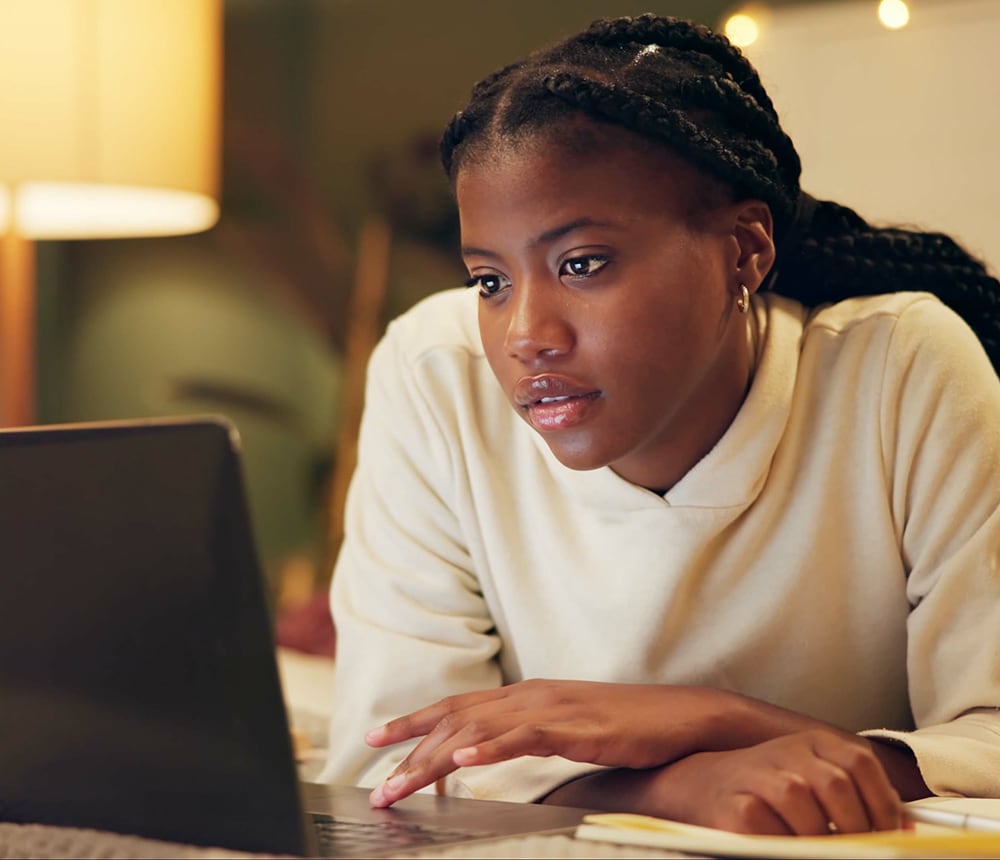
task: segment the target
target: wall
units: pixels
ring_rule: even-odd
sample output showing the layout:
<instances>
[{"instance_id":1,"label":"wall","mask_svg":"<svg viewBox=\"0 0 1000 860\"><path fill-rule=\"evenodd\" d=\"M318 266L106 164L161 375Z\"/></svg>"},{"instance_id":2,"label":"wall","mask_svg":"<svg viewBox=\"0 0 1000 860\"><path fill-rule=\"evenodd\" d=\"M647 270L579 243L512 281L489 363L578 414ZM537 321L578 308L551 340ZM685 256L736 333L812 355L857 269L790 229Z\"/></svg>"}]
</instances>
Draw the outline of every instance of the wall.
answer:
<instances>
[{"instance_id":1,"label":"wall","mask_svg":"<svg viewBox=\"0 0 1000 860\"><path fill-rule=\"evenodd\" d=\"M1000 211L995 204L1000 192L1000 172L996 164L996 142L1000 137L1000 78L997 73L997 46L1000 41L1000 1L988 0L911 0L910 24L895 32L882 27L874 14L875 2L860 1L781 8L772 13L760 40L747 50L803 159L802 185L813 194L846 203L873 220L948 231L1000 272Z\"/></svg>"}]
</instances>

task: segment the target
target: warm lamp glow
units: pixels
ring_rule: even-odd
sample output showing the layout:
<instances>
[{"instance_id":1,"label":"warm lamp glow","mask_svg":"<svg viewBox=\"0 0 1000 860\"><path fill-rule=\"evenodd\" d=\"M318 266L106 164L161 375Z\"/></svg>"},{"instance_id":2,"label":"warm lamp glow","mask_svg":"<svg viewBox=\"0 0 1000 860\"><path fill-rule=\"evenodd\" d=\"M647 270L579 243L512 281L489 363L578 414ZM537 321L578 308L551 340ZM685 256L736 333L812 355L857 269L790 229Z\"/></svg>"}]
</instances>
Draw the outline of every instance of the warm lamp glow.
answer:
<instances>
[{"instance_id":1,"label":"warm lamp glow","mask_svg":"<svg viewBox=\"0 0 1000 860\"><path fill-rule=\"evenodd\" d=\"M30 424L34 418L35 384L35 239L85 239L192 233L212 227L218 217L221 79L222 0L0 0L0 425Z\"/></svg>"},{"instance_id":2,"label":"warm lamp glow","mask_svg":"<svg viewBox=\"0 0 1000 860\"><path fill-rule=\"evenodd\" d=\"M909 10L904 0L881 0L878 9L878 14L880 22L886 27L890 29L899 29L905 26L909 20Z\"/></svg>"},{"instance_id":3,"label":"warm lamp glow","mask_svg":"<svg viewBox=\"0 0 1000 860\"><path fill-rule=\"evenodd\" d=\"M82 239L135 236L151 236L189 233L208 229L218 220L219 206L210 196L191 192L148 187L87 183L27 183L18 187L17 206L17 228L19 233L37 239L53 239L71 237Z\"/></svg>"},{"instance_id":4,"label":"warm lamp glow","mask_svg":"<svg viewBox=\"0 0 1000 860\"><path fill-rule=\"evenodd\" d=\"M221 98L221 0L1 0L0 11L0 153L0 231L11 230L28 239L85 238L190 233L212 227L218 216L219 105Z\"/></svg>"},{"instance_id":5,"label":"warm lamp glow","mask_svg":"<svg viewBox=\"0 0 1000 860\"><path fill-rule=\"evenodd\" d=\"M7 232L10 219L10 206L9 193L6 188L0 185L0 237Z\"/></svg>"},{"instance_id":6,"label":"warm lamp glow","mask_svg":"<svg viewBox=\"0 0 1000 860\"><path fill-rule=\"evenodd\" d=\"M746 47L754 43L759 37L760 30L757 20L751 13L738 13L732 15L725 21L724 32L731 42L739 47Z\"/></svg>"}]
</instances>

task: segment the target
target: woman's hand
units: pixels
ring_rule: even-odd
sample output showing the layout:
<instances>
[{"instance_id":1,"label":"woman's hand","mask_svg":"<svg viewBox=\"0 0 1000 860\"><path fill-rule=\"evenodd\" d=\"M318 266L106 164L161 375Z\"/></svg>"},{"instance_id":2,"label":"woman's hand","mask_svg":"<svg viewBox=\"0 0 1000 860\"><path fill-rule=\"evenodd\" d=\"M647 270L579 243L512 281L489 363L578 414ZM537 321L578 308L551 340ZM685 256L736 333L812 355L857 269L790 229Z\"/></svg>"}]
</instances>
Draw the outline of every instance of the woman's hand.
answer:
<instances>
[{"instance_id":1,"label":"woman's hand","mask_svg":"<svg viewBox=\"0 0 1000 860\"><path fill-rule=\"evenodd\" d=\"M723 703L731 694L706 688L565 681L531 680L496 689L454 696L394 720L366 734L366 743L379 748L423 735L423 739L385 782L372 793L372 804L385 807L461 767L493 763L525 755L544 756L559 755L572 760L617 767L646 768L669 762L701 747L700 739L711 729L713 715L724 713Z\"/></svg>"},{"instance_id":2,"label":"woman's hand","mask_svg":"<svg viewBox=\"0 0 1000 860\"><path fill-rule=\"evenodd\" d=\"M751 747L729 751L697 753L675 763L645 771L609 771L580 778L554 791L546 800L550 802L643 813L730 831L759 834L816 835L892 829L902 826L901 802L870 742L834 729L814 729L778 737Z\"/></svg>"},{"instance_id":3,"label":"woman's hand","mask_svg":"<svg viewBox=\"0 0 1000 860\"><path fill-rule=\"evenodd\" d=\"M576 761L623 768L647 768L673 761L695 751L744 745L762 738L734 737L724 724L741 722L732 718L745 698L728 692L706 688L659 685L632 685L569 681L528 680L505 687L449 697L367 733L366 742L379 748L423 735L423 739L370 798L374 806L387 806L463 766L482 765L527 755L540 756L558 755Z\"/></svg>"}]
</instances>

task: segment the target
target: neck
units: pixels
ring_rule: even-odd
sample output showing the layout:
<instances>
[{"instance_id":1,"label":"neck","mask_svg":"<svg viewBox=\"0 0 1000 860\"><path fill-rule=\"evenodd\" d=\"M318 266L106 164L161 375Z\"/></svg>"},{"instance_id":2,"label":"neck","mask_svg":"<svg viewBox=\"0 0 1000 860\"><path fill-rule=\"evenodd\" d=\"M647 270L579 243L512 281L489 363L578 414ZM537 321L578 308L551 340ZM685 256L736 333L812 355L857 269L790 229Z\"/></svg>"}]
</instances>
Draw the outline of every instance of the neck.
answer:
<instances>
[{"instance_id":1,"label":"neck","mask_svg":"<svg viewBox=\"0 0 1000 860\"><path fill-rule=\"evenodd\" d=\"M672 417L658 435L659 442L652 442L645 454L611 465L612 470L625 479L663 496L709 453L727 431L741 408L750 389L756 367L758 334L757 320L751 305L750 312L733 320L733 332L728 344L720 353L713 370L699 385L700 392Z\"/></svg>"}]
</instances>

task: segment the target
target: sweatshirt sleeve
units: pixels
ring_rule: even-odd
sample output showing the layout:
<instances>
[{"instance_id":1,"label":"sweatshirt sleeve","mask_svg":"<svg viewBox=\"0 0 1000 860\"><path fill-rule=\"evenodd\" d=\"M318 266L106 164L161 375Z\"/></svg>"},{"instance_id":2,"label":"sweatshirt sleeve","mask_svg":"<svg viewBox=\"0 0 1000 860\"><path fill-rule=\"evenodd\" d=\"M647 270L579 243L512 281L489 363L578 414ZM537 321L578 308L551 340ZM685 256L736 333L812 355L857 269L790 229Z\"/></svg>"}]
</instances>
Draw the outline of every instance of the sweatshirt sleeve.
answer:
<instances>
[{"instance_id":1,"label":"sweatshirt sleeve","mask_svg":"<svg viewBox=\"0 0 1000 860\"><path fill-rule=\"evenodd\" d=\"M348 493L344 539L334 571L330 602L338 639L328 761L319 779L325 781L372 786L383 780L416 742L379 750L369 749L362 738L368 729L451 694L498 686L501 678L494 658L500 646L463 541L453 506L455 460L439 423L448 419L425 400L417 373L420 357L407 348L406 329L394 322L369 361L364 414L360 430L357 466Z\"/></svg>"},{"instance_id":2,"label":"sweatshirt sleeve","mask_svg":"<svg viewBox=\"0 0 1000 860\"><path fill-rule=\"evenodd\" d=\"M882 414L883 456L892 491L892 503L908 578L907 593L911 608L908 620L907 665L909 692L916 730L907 732L876 729L862 734L907 745L913 752L925 782L936 795L1000 797L1000 382L976 336L954 312L928 297L909 306L897 322L885 365Z\"/></svg>"},{"instance_id":3,"label":"sweatshirt sleeve","mask_svg":"<svg viewBox=\"0 0 1000 860\"><path fill-rule=\"evenodd\" d=\"M444 338L449 342L422 353L415 334L428 318L410 316L392 324L369 362L365 409L360 430L358 461L348 495L344 538L331 585L331 609L338 636L328 757L319 781L375 787L411 751L417 741L377 750L367 747L363 738L366 730L451 695L500 686L504 681L496 656L501 646L461 526L463 469L457 425L459 412L474 409L465 398L470 372L460 337ZM451 795L532 802L568 780L601 768L556 757L525 757L488 766L461 769L447 778L444 789Z\"/></svg>"}]
</instances>

